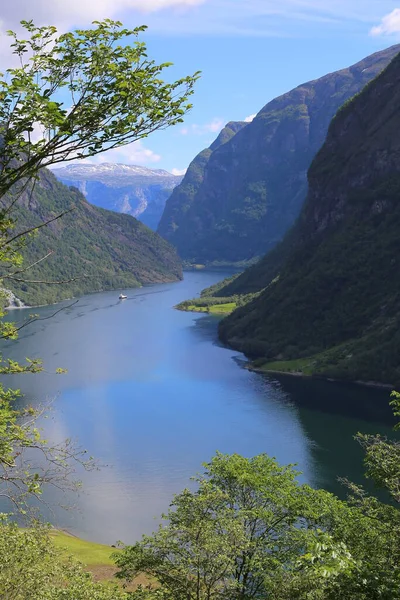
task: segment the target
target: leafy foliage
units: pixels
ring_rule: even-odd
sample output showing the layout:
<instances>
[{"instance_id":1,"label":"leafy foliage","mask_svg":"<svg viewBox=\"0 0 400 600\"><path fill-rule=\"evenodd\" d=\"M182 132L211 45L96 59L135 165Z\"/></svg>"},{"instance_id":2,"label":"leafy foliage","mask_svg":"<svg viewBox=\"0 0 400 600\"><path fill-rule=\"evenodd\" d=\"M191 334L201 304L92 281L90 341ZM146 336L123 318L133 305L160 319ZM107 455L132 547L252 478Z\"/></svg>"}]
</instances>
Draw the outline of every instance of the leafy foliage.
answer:
<instances>
[{"instance_id":1,"label":"leafy foliage","mask_svg":"<svg viewBox=\"0 0 400 600\"><path fill-rule=\"evenodd\" d=\"M393 500L400 505L400 442L396 440L389 440L378 435L366 435L358 434L357 438L359 442L365 450L365 454L366 476L374 481L379 487L384 488L389 492ZM391 403L395 416L400 417L400 394L393 391ZM398 423L395 429L400 429L400 423Z\"/></svg>"},{"instance_id":2,"label":"leafy foliage","mask_svg":"<svg viewBox=\"0 0 400 600\"><path fill-rule=\"evenodd\" d=\"M28 35L27 39L21 39L12 31L8 32L12 39L13 52L19 58L20 66L6 70L6 74L0 81L0 119L3 144L0 192L1 197L23 179L35 176L40 168L53 164L90 156L142 139L152 132L181 122L183 116L192 106L187 102L198 74L180 79L172 83L166 83L159 77L171 63L157 64L148 58L145 44L137 39L146 27L131 29L123 28L122 22L108 20L96 21L91 29L80 29L57 36L57 29L52 26L36 27L31 20L21 22ZM37 140L33 134L38 129L42 135Z\"/></svg>"},{"instance_id":3,"label":"leafy foliage","mask_svg":"<svg viewBox=\"0 0 400 600\"><path fill-rule=\"evenodd\" d=\"M33 226L42 224L55 215L65 213L62 218L41 229L40 233L29 237L21 250L25 265L31 265L50 253L46 260L40 262L25 272L13 274L20 269L3 272L3 283L28 305L42 305L100 290L128 288L151 283L160 283L182 278L180 262L173 248L158 235L129 215L120 214L91 206L76 188L68 188L56 180L50 171L42 170L33 192L23 194L13 208L13 214L17 222L15 230L19 232ZM63 281L63 285L49 285L45 283Z\"/></svg>"},{"instance_id":4,"label":"leafy foliage","mask_svg":"<svg viewBox=\"0 0 400 600\"><path fill-rule=\"evenodd\" d=\"M29 529L19 529L16 525L10 523L3 517L0 521L0 596L6 600L122 600L127 599L127 595L114 586L108 587L93 582L89 574L84 571L81 565L71 558L66 558L64 554L53 546L47 529L38 525Z\"/></svg>"},{"instance_id":5,"label":"leafy foliage","mask_svg":"<svg viewBox=\"0 0 400 600\"><path fill-rule=\"evenodd\" d=\"M57 220L72 213L71 196L76 195L40 169L47 165L93 155L144 137L150 132L179 122L190 106L187 102L197 75L166 84L159 77L168 64L158 65L147 58L145 45L136 38L145 28L123 29L122 23L107 20L94 23L93 29L70 32L58 37L55 27L37 27L31 22L22 21L29 38L22 41L11 31L12 47L19 60L19 66L0 76L0 280L28 286L45 283L25 276L28 270L33 277L41 269L52 251L42 252L40 241L31 254L31 263L25 267L21 253L38 231L48 225L56 240L60 235ZM26 515L29 497L40 497L44 485L53 484L64 489L74 485L70 478L77 464L89 467L93 462L70 440L55 445L43 439L37 425L41 408L16 410L13 404L19 392L6 389L0 384L0 495L13 503L15 514ZM0 521L0 596L9 600L121 600L127 595L93 583L77 564L67 560L56 551L44 529L34 528L22 530L2 517ZM169 248L145 227L126 217L92 209L77 195L81 205L75 213L75 236L67 237L68 242L80 241L70 251L82 255L83 261L98 251L100 262L108 253L112 276L122 263L113 264L111 249L120 252L131 233L136 239L130 254L141 264L125 266L122 272L133 271L132 282L150 264L154 271L169 277L168 259L176 267L176 258L170 255L160 267L155 267L151 252L157 256L154 249L140 256L140 241L147 245L152 237L168 255ZM34 374L42 370L41 361L29 360L24 364L0 358L0 373ZM4 311L0 311L0 338L16 339L19 331L14 324L4 321ZM107 225L117 239L113 245L92 226ZM72 259L70 265L56 268L57 278L76 265ZM55 212L54 191L60 192L61 212ZM86 220L86 232L79 231L80 219ZM32 219L32 203L40 219ZM34 136L37 127L42 135Z\"/></svg>"},{"instance_id":6,"label":"leafy foliage","mask_svg":"<svg viewBox=\"0 0 400 600\"><path fill-rule=\"evenodd\" d=\"M122 215L115 215L85 205L81 197L58 183L52 175L39 170L44 166L79 157L90 156L144 137L150 132L179 122L190 106L187 102L197 76L184 78L170 84L164 83L159 76L168 64L158 65L147 58L146 47L136 39L144 28L127 30L117 21L94 22L92 29L69 32L58 37L55 27L37 27L31 22L21 22L29 37L22 41L11 31L12 49L19 59L19 66L0 76L0 265L0 280L20 284L20 293L28 292L28 287L46 283L34 275L48 272L44 266L52 251L39 243L32 249L29 243L38 231L48 226L55 242L61 237L60 218L73 212L71 197L75 196L80 205L75 214L74 228L65 241L72 245L67 256L62 256L55 270L58 280L80 262L70 257L79 255L88 270L96 266L94 256L99 255L97 265L107 256L107 262L100 285L111 287L119 282L116 273L121 270L121 281L138 283L141 278L154 280L155 273L144 273L148 265L161 278L170 276L170 270L176 269L176 258L159 238L134 220ZM50 483L67 486L75 464L85 464L85 454L69 440L55 446L43 439L36 425L41 409L15 410L13 404L18 393L0 385L0 493L14 503L16 511L24 513L28 496L40 496L43 486ZM31 374L42 371L41 361L27 359L26 365L1 359L0 374L17 373ZM4 311L0 311L0 338L16 339L19 331L14 324L3 320ZM31 263L24 265L21 250L29 246ZM130 265L121 252L131 243ZM109 227L108 236L101 236L96 225ZM35 464L35 452L44 458L42 469ZM151 245L152 240L161 246L160 257ZM60 206L55 211L54 196L58 191ZM32 295L40 296L41 288L35 288ZM42 133L37 137L33 135L36 126ZM148 246L143 257L141 243ZM32 219L32 205L38 218ZM114 264L113 260L119 253L121 259ZM86 230L79 231L82 220ZM134 243L127 241L130 236L134 237ZM161 257L161 265L154 265ZM63 103L69 97L69 106Z\"/></svg>"},{"instance_id":7,"label":"leafy foliage","mask_svg":"<svg viewBox=\"0 0 400 600\"><path fill-rule=\"evenodd\" d=\"M193 491L186 489L175 497L164 523L154 535L143 537L142 541L127 547L114 558L119 569L118 577L130 580L140 572L156 577L159 583L156 590L139 590L133 597L190 600L272 598L276 600L312 599L361 600L382 597L370 592L371 583L376 580L377 568L391 555L386 546L391 534L378 524L372 528L371 516L364 516L359 508L350 506L324 491L317 491L296 481L297 474L291 466L281 468L275 460L263 455L249 459L236 455L217 454L205 468L205 473L195 478L197 489ZM394 557L385 572L380 573L379 586L383 584L394 563ZM396 572L391 579L392 592L399 581Z\"/></svg>"},{"instance_id":8,"label":"leafy foliage","mask_svg":"<svg viewBox=\"0 0 400 600\"><path fill-rule=\"evenodd\" d=\"M191 106L188 101L198 74L166 84L160 77L170 63L158 65L148 58L145 44L138 39L145 27L128 30L119 22L106 19L87 30L81 29L58 36L56 28L51 26L37 27L30 21L22 21L28 39L21 39L10 31L13 52L19 58L19 66L8 70L0 79L0 164L0 239L1 261L5 268L0 276L13 282L16 290L25 300L37 303L53 301L90 290L111 288L169 279L172 270L179 276L177 260L158 238L133 221L85 206L75 192L68 192L47 174L39 175L40 169L48 165L94 155L145 137L153 131L179 123ZM75 212L75 227L65 235L61 250L71 246L65 256L48 267L45 260L54 250L45 247L47 238L57 237L60 232L59 217L70 214L73 207L74 195L79 205L79 218ZM41 240L31 245L26 253L31 264L7 274L8 262L17 261L16 256L35 231L47 224L52 226ZM43 292L43 274L56 276L49 279L75 283L62 292ZM35 278L20 275L33 266ZM83 275L88 276L85 283L76 283ZM141 241L144 247L143 258L139 254ZM98 271L101 264L105 266L99 278ZM57 205L63 205L62 211L57 214ZM108 230L108 235L102 235L101 229ZM135 241L130 251L130 237ZM18 218L18 231L14 220ZM152 245L156 248L154 259Z\"/></svg>"}]
</instances>

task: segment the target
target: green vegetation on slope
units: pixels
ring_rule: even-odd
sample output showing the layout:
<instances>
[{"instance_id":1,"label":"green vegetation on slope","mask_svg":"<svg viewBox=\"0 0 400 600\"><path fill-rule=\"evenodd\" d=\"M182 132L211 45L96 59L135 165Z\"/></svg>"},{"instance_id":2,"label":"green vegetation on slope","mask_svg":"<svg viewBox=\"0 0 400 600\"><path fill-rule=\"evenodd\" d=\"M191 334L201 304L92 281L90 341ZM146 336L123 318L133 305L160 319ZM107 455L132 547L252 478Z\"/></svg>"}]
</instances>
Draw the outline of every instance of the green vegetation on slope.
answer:
<instances>
[{"instance_id":1,"label":"green vegetation on slope","mask_svg":"<svg viewBox=\"0 0 400 600\"><path fill-rule=\"evenodd\" d=\"M39 234L27 240L27 245L22 251L26 265L33 263L52 251L51 256L24 274L28 282L21 282L4 279L4 285L10 288L27 304L45 304L95 291L135 287L145 284L172 281L181 278L181 265L174 249L158 235L131 216L112 212L90 205L77 189L68 187L57 181L50 171L43 170L32 196L24 195L14 211L19 231L35 226L69 209L74 209L60 219L41 229ZM47 285L30 281L67 281L77 279L62 285Z\"/></svg>"},{"instance_id":2,"label":"green vegetation on slope","mask_svg":"<svg viewBox=\"0 0 400 600\"><path fill-rule=\"evenodd\" d=\"M227 297L219 297L207 295L207 291L212 291L214 286L208 288L202 292L200 298L196 298L183 301L176 306L177 310L197 312L203 312L215 314L230 314L237 308L243 306L255 298L260 294L235 295Z\"/></svg>"},{"instance_id":3,"label":"green vegetation on slope","mask_svg":"<svg viewBox=\"0 0 400 600\"><path fill-rule=\"evenodd\" d=\"M218 315L219 314L225 315L230 313L237 308L237 303L229 301L231 299L226 299L222 302L218 303L213 302L212 299L209 299L208 303L204 303L195 299L185 301L177 305L176 308L179 310L191 312L198 312L209 313Z\"/></svg>"},{"instance_id":4,"label":"green vegetation on slope","mask_svg":"<svg viewBox=\"0 0 400 600\"><path fill-rule=\"evenodd\" d=\"M228 455L217 453L209 463L204 464L204 472L193 478L197 485L174 496L171 507L158 530L115 555L119 578L130 580L140 572L158 580L158 589L137 598L185 600L263 600L391 600L400 596L399 544L399 506L386 506L349 483L353 496L345 503L331 494L299 483L293 466L280 466L273 458L263 455L247 458L236 454ZM359 441L366 450L368 475L388 491L395 503L399 502L399 446L396 442L359 434Z\"/></svg>"},{"instance_id":5,"label":"green vegetation on slope","mask_svg":"<svg viewBox=\"0 0 400 600\"><path fill-rule=\"evenodd\" d=\"M176 247L181 257L189 263L216 264L240 263L258 258L277 245L297 218L307 193L307 170L324 141L331 120L341 105L359 91L385 68L399 50L397 46L371 56L351 67L304 84L267 104L251 123L240 129L222 144L218 141L194 160L182 182L174 191L168 201L158 231ZM257 291L267 285L268 281L257 287L247 285L244 293ZM223 291L224 297L243 292L236 288Z\"/></svg>"},{"instance_id":6,"label":"green vegetation on slope","mask_svg":"<svg viewBox=\"0 0 400 600\"><path fill-rule=\"evenodd\" d=\"M325 143L309 171L310 192L299 220L291 235L291 250L281 263L278 275L258 298L236 311L220 324L220 335L223 340L254 358L264 358L266 363L306 359L305 372L346 379L383 382L395 385L400 383L400 272L398 268L400 217L400 143L397 133L400 122L398 107L400 100L400 58L396 57L388 68L333 120Z\"/></svg>"},{"instance_id":7,"label":"green vegetation on slope","mask_svg":"<svg viewBox=\"0 0 400 600\"><path fill-rule=\"evenodd\" d=\"M225 144L241 129L247 124L244 122L229 122L222 130L216 139L209 148L205 149L196 156L190 164L181 184L176 187L167 201L166 205L157 230L164 238L170 240L180 248L180 244L176 241L187 237L187 225L186 220L192 205L203 182L208 163L213 153L221 146ZM200 263L203 261L189 260L189 263ZM186 255L182 252L182 257Z\"/></svg>"},{"instance_id":8,"label":"green vegetation on slope","mask_svg":"<svg viewBox=\"0 0 400 600\"><path fill-rule=\"evenodd\" d=\"M97 565L113 565L114 563L111 557L112 552L115 550L109 546L84 540L61 531L52 529L54 530L50 530L50 536L55 546L60 549L64 549L80 562L86 566Z\"/></svg>"}]
</instances>

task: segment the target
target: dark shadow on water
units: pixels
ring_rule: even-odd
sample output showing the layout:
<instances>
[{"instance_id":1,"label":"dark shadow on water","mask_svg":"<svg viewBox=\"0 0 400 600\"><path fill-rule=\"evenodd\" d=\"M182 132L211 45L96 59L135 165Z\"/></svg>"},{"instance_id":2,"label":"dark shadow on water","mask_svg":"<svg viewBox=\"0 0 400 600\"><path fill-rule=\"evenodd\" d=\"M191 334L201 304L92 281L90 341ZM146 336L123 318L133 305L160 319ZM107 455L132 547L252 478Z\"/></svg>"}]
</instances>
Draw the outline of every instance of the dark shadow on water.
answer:
<instances>
[{"instance_id":1,"label":"dark shadow on water","mask_svg":"<svg viewBox=\"0 0 400 600\"><path fill-rule=\"evenodd\" d=\"M277 375L272 376L248 372L261 410L268 412L271 398L280 405L295 410L304 432L309 441L309 448L315 467L313 485L326 489L342 498L347 497L348 491L338 478L346 478L364 487L367 491L387 502L388 497L363 476L363 450L354 438L358 432L369 434L379 433L384 436L399 438L393 431L395 420L389 404L390 392L386 389L373 388L357 384L342 382L335 382L319 379ZM207 315L194 318L192 329L196 336L217 346L224 347L218 339L215 321L220 319ZM231 358L240 368L245 369L248 362L245 356L236 352Z\"/></svg>"},{"instance_id":2,"label":"dark shadow on water","mask_svg":"<svg viewBox=\"0 0 400 600\"><path fill-rule=\"evenodd\" d=\"M270 382L278 382L282 389L289 393L298 407L318 412L344 416L358 420L379 423L391 427L395 426L395 420L389 404L391 392L386 389L374 388L353 383L339 382L334 382L318 379L279 375L265 376Z\"/></svg>"},{"instance_id":3,"label":"dark shadow on water","mask_svg":"<svg viewBox=\"0 0 400 600\"><path fill-rule=\"evenodd\" d=\"M335 415L339 415L369 422L373 422L392 427L396 423L389 405L390 393L387 389L375 388L353 383L341 382L334 382L315 378L256 374L271 387L279 389L282 397L290 398L290 402L299 408ZM192 331L203 340L211 342L216 346L229 349L218 339L217 324L222 318L210 315L202 315L194 318L192 325ZM231 358L242 368L246 368L248 361L244 355L230 349L235 355Z\"/></svg>"},{"instance_id":4,"label":"dark shadow on water","mask_svg":"<svg viewBox=\"0 0 400 600\"><path fill-rule=\"evenodd\" d=\"M221 343L218 337L218 323L223 317L215 315L209 315L205 313L199 315L195 313L192 313L194 318L193 319L192 327L194 333L205 341L210 341L216 346L223 348L228 348L222 343Z\"/></svg>"}]
</instances>

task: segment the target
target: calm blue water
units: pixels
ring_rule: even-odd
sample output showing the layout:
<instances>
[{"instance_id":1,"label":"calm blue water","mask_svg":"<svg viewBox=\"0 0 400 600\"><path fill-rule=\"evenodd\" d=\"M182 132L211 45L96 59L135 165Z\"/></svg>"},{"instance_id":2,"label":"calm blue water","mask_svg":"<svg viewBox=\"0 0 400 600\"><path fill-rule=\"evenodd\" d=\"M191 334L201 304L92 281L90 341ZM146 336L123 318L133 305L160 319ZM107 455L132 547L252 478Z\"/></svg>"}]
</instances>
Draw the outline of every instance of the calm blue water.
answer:
<instances>
[{"instance_id":1,"label":"calm blue water","mask_svg":"<svg viewBox=\"0 0 400 600\"><path fill-rule=\"evenodd\" d=\"M275 456L283 463L298 463L304 479L314 485L338 491L337 475L361 481L361 452L351 437L359 430L389 432L388 393L351 386L291 378L268 378L243 369L244 357L219 345L216 332L218 320L214 317L176 311L172 307L182 300L195 296L202 289L222 279L227 272L187 272L183 282L128 291L128 300L120 302L116 291L87 296L50 319L39 321L22 330L18 342L7 343L5 353L14 358L43 357L47 373L10 379L6 383L22 388L27 403L56 398L52 416L44 425L47 437L55 441L70 437L76 438L105 466L99 472L83 473L84 491L78 497L66 498L76 506L67 513L56 504L66 499L52 490L46 493L46 499L54 509L45 515L56 525L88 539L111 544L118 540L130 542L155 529L157 516L168 507L172 495L190 483L189 479L216 451L240 453L249 456L262 452ZM43 318L55 313L55 306L35 310ZM17 311L11 316L21 321L32 311ZM68 375L56 376L51 373L59 366L68 369Z\"/></svg>"}]
</instances>

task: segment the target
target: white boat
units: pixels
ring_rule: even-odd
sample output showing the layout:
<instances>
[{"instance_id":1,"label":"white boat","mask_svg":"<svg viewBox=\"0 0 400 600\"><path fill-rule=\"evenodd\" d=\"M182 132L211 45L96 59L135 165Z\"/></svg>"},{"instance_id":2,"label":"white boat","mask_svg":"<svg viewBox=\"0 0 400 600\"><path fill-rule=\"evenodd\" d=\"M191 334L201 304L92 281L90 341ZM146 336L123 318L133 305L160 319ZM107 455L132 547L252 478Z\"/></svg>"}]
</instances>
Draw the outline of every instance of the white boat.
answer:
<instances>
[{"instance_id":1,"label":"white boat","mask_svg":"<svg viewBox=\"0 0 400 600\"><path fill-rule=\"evenodd\" d=\"M127 299L127 296L122 294L120 294L119 297L120 300Z\"/></svg>"}]
</instances>

